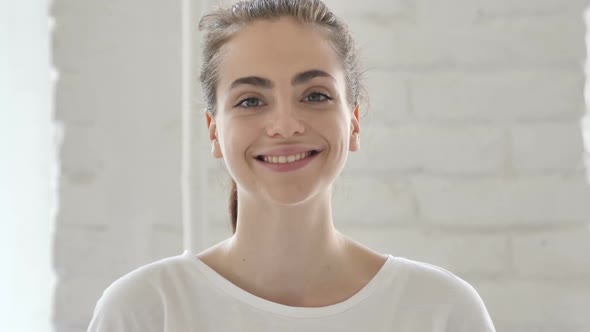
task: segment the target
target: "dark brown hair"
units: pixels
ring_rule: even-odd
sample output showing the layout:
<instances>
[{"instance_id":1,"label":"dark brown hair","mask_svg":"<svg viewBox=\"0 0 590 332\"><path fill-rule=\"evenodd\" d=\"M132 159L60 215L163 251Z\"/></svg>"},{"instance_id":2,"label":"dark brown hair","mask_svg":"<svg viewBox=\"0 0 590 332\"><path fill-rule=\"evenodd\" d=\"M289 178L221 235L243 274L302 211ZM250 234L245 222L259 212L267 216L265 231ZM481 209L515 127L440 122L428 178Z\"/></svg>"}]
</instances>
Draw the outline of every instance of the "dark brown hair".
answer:
<instances>
[{"instance_id":1,"label":"dark brown hair","mask_svg":"<svg viewBox=\"0 0 590 332\"><path fill-rule=\"evenodd\" d=\"M239 30L246 25L258 20L272 20L284 17L291 17L302 23L313 24L319 27L324 31L334 50L341 60L346 79L346 90L347 101L353 110L360 101L365 99L365 90L361 79L363 72L360 67L358 59L357 48L346 24L329 10L321 0L251 0L238 2L230 8L218 8L203 16L199 24L199 30L204 32L202 48L202 59L200 80L207 111L214 117L217 109L216 92L218 80L217 71L220 60L220 49ZM232 180L229 202L229 209L233 233L236 233L238 204L236 181Z\"/></svg>"}]
</instances>

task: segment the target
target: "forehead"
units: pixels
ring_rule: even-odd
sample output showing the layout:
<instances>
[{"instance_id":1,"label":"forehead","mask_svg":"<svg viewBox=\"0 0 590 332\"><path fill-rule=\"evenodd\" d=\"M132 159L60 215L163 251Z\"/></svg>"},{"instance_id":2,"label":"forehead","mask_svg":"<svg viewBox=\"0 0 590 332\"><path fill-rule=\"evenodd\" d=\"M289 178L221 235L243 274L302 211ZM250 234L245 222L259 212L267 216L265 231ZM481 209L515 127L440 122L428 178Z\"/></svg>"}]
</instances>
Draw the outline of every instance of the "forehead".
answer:
<instances>
[{"instance_id":1,"label":"forehead","mask_svg":"<svg viewBox=\"0 0 590 332\"><path fill-rule=\"evenodd\" d=\"M272 80L290 80L294 74L313 68L323 70L329 73L338 80L342 78L340 61L325 34L321 29L310 24L303 24L286 17L274 21L262 20L248 24L232 37L222 48L222 55L218 70L219 76L219 87L223 88L230 84L235 78L252 75L268 77Z\"/></svg>"}]
</instances>

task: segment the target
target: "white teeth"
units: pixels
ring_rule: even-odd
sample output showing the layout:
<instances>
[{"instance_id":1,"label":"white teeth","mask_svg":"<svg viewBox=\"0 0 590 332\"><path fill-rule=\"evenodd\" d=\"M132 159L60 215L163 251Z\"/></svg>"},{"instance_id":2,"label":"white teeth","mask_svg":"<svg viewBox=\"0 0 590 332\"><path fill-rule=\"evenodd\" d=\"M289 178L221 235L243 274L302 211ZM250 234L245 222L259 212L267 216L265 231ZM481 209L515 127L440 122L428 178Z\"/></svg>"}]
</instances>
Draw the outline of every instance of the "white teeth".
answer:
<instances>
[{"instance_id":1,"label":"white teeth","mask_svg":"<svg viewBox=\"0 0 590 332\"><path fill-rule=\"evenodd\" d=\"M282 164L287 163L291 163L298 160L309 157L310 156L312 152L310 151L308 152L295 155L285 156L264 156L263 158L265 162L270 163L278 163Z\"/></svg>"}]
</instances>

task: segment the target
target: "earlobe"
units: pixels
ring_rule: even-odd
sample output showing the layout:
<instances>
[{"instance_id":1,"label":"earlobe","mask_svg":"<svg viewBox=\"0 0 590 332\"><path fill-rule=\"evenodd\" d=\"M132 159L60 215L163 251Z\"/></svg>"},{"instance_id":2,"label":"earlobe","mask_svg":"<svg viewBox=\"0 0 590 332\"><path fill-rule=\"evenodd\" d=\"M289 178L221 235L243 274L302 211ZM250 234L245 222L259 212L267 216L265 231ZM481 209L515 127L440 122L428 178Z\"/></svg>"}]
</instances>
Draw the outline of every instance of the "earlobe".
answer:
<instances>
[{"instance_id":1,"label":"earlobe","mask_svg":"<svg viewBox=\"0 0 590 332\"><path fill-rule=\"evenodd\" d=\"M218 159L223 157L219 143L217 139L216 138L213 142L212 140L212 155L213 157Z\"/></svg>"},{"instance_id":2,"label":"earlobe","mask_svg":"<svg viewBox=\"0 0 590 332\"><path fill-rule=\"evenodd\" d=\"M210 112L206 112L206 117L207 125L209 133L209 137L212 145L212 149L211 153L214 158L222 158L223 155L222 155L217 133L217 127L215 119L208 113Z\"/></svg>"},{"instance_id":3,"label":"earlobe","mask_svg":"<svg viewBox=\"0 0 590 332\"><path fill-rule=\"evenodd\" d=\"M350 139L349 150L353 152L358 151L360 148L360 142L358 134L352 131Z\"/></svg>"},{"instance_id":4,"label":"earlobe","mask_svg":"<svg viewBox=\"0 0 590 332\"><path fill-rule=\"evenodd\" d=\"M355 151L359 150L360 146L360 140L359 135L360 131L359 116L359 105L357 105L353 113L353 117L351 119L351 132L350 139L349 150L354 152Z\"/></svg>"}]
</instances>

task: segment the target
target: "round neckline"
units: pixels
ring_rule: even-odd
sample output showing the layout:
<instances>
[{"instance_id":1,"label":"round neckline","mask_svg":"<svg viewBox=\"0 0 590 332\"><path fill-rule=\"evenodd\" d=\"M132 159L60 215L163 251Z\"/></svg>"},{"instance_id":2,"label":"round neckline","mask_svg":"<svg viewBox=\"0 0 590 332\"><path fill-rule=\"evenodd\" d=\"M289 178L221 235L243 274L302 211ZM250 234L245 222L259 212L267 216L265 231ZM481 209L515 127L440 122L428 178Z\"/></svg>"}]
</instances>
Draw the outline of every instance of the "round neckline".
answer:
<instances>
[{"instance_id":1,"label":"round neckline","mask_svg":"<svg viewBox=\"0 0 590 332\"><path fill-rule=\"evenodd\" d=\"M356 305L368 297L383 283L388 279L393 276L393 270L396 262L395 257L389 253L385 262L382 266L369 282L360 290L346 300L326 306L316 307L298 307L286 305L271 301L257 296L237 286L225 278L201 260L189 250L185 250L181 256L185 258L190 262L197 266L210 282L233 297L251 306L264 311L291 317L306 318L310 318L326 316L340 313Z\"/></svg>"}]
</instances>

